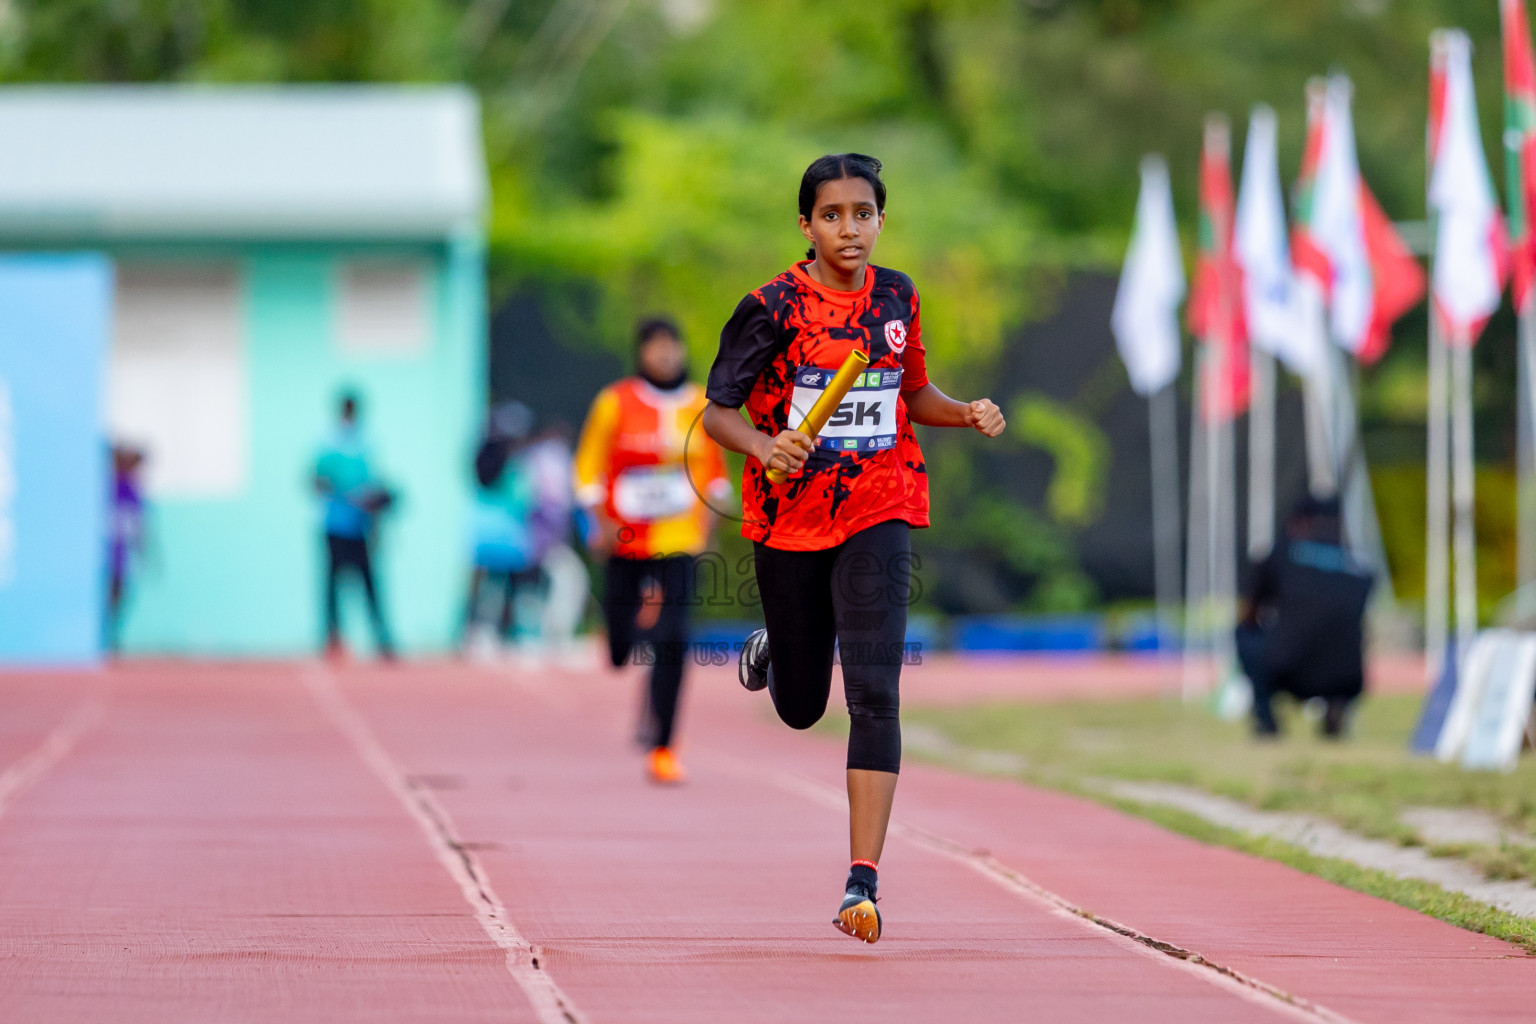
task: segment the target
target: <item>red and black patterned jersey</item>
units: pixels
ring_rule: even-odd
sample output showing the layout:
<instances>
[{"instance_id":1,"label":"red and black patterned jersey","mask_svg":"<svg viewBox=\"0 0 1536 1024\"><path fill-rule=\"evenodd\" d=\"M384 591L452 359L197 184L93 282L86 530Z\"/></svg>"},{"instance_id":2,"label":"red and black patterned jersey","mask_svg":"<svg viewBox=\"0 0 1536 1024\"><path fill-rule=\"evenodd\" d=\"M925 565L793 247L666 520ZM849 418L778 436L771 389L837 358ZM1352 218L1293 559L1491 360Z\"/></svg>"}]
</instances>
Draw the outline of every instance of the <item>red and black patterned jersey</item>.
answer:
<instances>
[{"instance_id":1,"label":"red and black patterned jersey","mask_svg":"<svg viewBox=\"0 0 1536 1024\"><path fill-rule=\"evenodd\" d=\"M807 275L804 260L743 298L722 332L720 348L709 375L706 396L723 407L745 407L756 430L771 435L796 426L853 348L868 354L869 366L817 439L817 446L801 472L779 486L769 483L763 463L749 456L743 475L743 536L786 551L833 548L860 530L886 520L901 519L916 527L929 526L929 500L926 467L901 396L928 384L920 327L918 294L908 276L870 265L862 290L849 293L826 288Z\"/></svg>"}]
</instances>

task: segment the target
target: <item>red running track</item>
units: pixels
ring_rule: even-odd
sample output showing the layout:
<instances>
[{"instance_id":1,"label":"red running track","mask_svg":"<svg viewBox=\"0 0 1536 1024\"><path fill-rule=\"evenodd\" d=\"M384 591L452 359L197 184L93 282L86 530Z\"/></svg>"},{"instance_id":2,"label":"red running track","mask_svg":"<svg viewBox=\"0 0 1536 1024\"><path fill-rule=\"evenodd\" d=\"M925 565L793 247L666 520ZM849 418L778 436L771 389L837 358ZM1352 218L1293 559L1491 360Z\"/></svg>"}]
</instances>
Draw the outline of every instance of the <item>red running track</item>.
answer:
<instances>
[{"instance_id":1,"label":"red running track","mask_svg":"<svg viewBox=\"0 0 1536 1024\"><path fill-rule=\"evenodd\" d=\"M1514 948L1256 859L1194 843L1104 808L1010 783L970 779L915 765L906 769L882 872L886 938L865 948L830 927L846 859L838 742L783 729L723 671L695 671L684 725L690 784L673 790L646 785L629 742L637 700L634 675L494 671L442 665L332 671L308 665L143 665L93 675L0 677L0 1021L669 1021L1321 1021L1531 1020L1536 963ZM1168 955L1107 925L1204 958Z\"/></svg>"}]
</instances>

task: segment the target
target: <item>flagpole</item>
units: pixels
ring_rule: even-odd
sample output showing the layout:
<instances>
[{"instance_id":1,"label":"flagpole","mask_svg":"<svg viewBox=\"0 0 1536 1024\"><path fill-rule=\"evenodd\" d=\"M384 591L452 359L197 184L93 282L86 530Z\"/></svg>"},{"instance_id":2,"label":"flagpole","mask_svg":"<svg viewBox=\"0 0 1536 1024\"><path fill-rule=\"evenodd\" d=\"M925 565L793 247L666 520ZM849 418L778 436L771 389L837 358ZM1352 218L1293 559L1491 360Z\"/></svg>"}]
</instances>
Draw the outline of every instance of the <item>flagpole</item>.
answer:
<instances>
[{"instance_id":1,"label":"flagpole","mask_svg":"<svg viewBox=\"0 0 1536 1024\"><path fill-rule=\"evenodd\" d=\"M1275 525L1276 354L1295 351L1294 293L1292 261L1286 239L1283 193L1280 184L1275 142L1276 118L1273 109L1260 103L1251 110L1235 218L1233 248L1241 274L1242 307L1249 334L1248 511L1246 555L1251 562L1264 558L1273 544Z\"/></svg>"},{"instance_id":2,"label":"flagpole","mask_svg":"<svg viewBox=\"0 0 1536 1024\"><path fill-rule=\"evenodd\" d=\"M1536 610L1535 596L1527 589L1536 583L1536 301L1528 300L1518 316L1518 377L1519 383L1517 429L1517 582L1519 598L1518 611L1525 616Z\"/></svg>"},{"instance_id":3,"label":"flagpole","mask_svg":"<svg viewBox=\"0 0 1536 1024\"><path fill-rule=\"evenodd\" d=\"M1218 438L1219 478L1222 484L1219 494L1217 544L1218 559L1213 580L1217 598L1213 623L1214 637L1213 647L1215 671L1214 685L1220 687L1235 671L1235 638L1237 590L1237 558L1238 548L1236 506L1237 480L1235 454L1235 413L1220 420Z\"/></svg>"},{"instance_id":4,"label":"flagpole","mask_svg":"<svg viewBox=\"0 0 1536 1024\"><path fill-rule=\"evenodd\" d=\"M1308 492L1317 498L1330 495L1335 491L1330 454L1331 448L1324 419L1322 385L1316 378L1326 371L1316 369L1302 381L1303 399L1303 422L1308 474Z\"/></svg>"},{"instance_id":5,"label":"flagpole","mask_svg":"<svg viewBox=\"0 0 1536 1024\"><path fill-rule=\"evenodd\" d=\"M1181 695L1185 702L1191 700L1199 688L1200 668L1196 659L1209 653L1205 646L1203 605L1209 595L1207 536L1210 524L1206 495L1209 490L1209 461L1203 457L1210 428L1204 412L1208 354L1202 345L1197 347L1190 429L1190 460L1188 534L1186 549L1186 569L1183 664Z\"/></svg>"},{"instance_id":6,"label":"flagpole","mask_svg":"<svg viewBox=\"0 0 1536 1024\"><path fill-rule=\"evenodd\" d=\"M1323 332L1323 348L1318 357L1318 364L1313 378L1316 428L1319 440L1319 471L1317 475L1321 485L1315 492L1319 497L1338 497L1342 486L1339 456L1338 424L1336 390L1338 386L1333 352L1336 346L1326 325Z\"/></svg>"},{"instance_id":7,"label":"flagpole","mask_svg":"<svg viewBox=\"0 0 1536 1024\"><path fill-rule=\"evenodd\" d=\"M1307 456L1309 492L1316 497L1333 496L1338 489L1333 454L1333 443L1329 411L1331 407L1331 361L1329 357L1330 342L1321 297L1310 283L1301 282L1298 286L1302 307L1298 317L1302 330L1307 331L1312 339L1309 347L1312 363L1303 380L1304 425Z\"/></svg>"},{"instance_id":8,"label":"flagpole","mask_svg":"<svg viewBox=\"0 0 1536 1024\"><path fill-rule=\"evenodd\" d=\"M1200 603L1190 593L1189 608L1196 613L1185 626L1192 636L1197 627L1210 653L1210 680L1219 683L1229 678L1235 641L1232 635L1236 556L1235 487L1232 448L1233 419L1243 399L1232 359L1243 340L1236 323L1239 279L1232 252L1234 231L1230 160L1230 129L1224 116L1213 114L1205 118L1200 173L1202 256L1195 294L1191 299L1192 321L1199 336L1196 415L1203 452L1193 451L1192 466L1203 460L1203 517L1191 516L1190 589L1201 588ZM1185 658L1184 691L1186 698L1193 694L1195 669L1192 659ZM1201 520L1203 554L1193 550L1196 518ZM1204 562L1198 575L1194 572L1197 558Z\"/></svg>"},{"instance_id":9,"label":"flagpole","mask_svg":"<svg viewBox=\"0 0 1536 1024\"><path fill-rule=\"evenodd\" d=\"M1351 523L1351 546L1362 560L1373 567L1380 583L1374 603L1389 614L1396 611L1396 597L1389 565L1387 561L1373 489L1363 445L1356 397L1358 393L1358 362L1340 349L1336 354L1343 381L1339 402L1341 445L1340 464L1346 522Z\"/></svg>"},{"instance_id":10,"label":"flagpole","mask_svg":"<svg viewBox=\"0 0 1536 1024\"><path fill-rule=\"evenodd\" d=\"M1455 660L1459 668L1465 667L1478 627L1474 506L1475 473L1472 346L1488 317L1498 308L1503 281L1498 249L1499 215L1486 170L1472 78L1470 41L1462 30L1447 30L1432 36L1429 204L1436 217L1437 234L1432 279L1432 312L1439 325L1450 363L1451 500L1453 516Z\"/></svg>"},{"instance_id":11,"label":"flagpole","mask_svg":"<svg viewBox=\"0 0 1536 1024\"><path fill-rule=\"evenodd\" d=\"M1450 467L1449 355L1431 287L1427 331L1428 367L1427 377L1428 399L1426 486L1425 621L1424 634L1426 687L1433 692L1446 665L1449 615ZM1432 189L1438 120L1443 114L1443 92L1436 93L1444 88L1445 59L1443 38L1437 30L1431 34L1431 70L1429 122L1426 133L1426 215L1429 228L1426 259L1432 271L1435 264L1436 210Z\"/></svg>"},{"instance_id":12,"label":"flagpole","mask_svg":"<svg viewBox=\"0 0 1536 1024\"><path fill-rule=\"evenodd\" d=\"M1237 541L1236 532L1236 473L1234 443L1237 397L1232 392L1233 367L1229 365L1239 340L1233 336L1239 283L1231 261L1232 227L1231 222L1222 227L1227 237L1217 243L1223 253L1222 278L1217 295L1217 321L1213 337L1212 378L1217 398L1211 414L1217 419L1207 445L1212 484L1208 500L1212 526L1210 533L1210 587L1213 598L1211 617L1212 645L1212 689L1219 688L1231 675L1235 660L1235 626ZM1230 128L1226 117L1220 114L1207 116L1207 144L1219 146L1225 165L1230 168Z\"/></svg>"},{"instance_id":13,"label":"flagpole","mask_svg":"<svg viewBox=\"0 0 1536 1024\"><path fill-rule=\"evenodd\" d=\"M1134 389L1148 399L1148 429L1154 577L1159 654L1177 647L1184 649L1183 669L1186 676L1192 671L1192 635L1179 645L1173 638L1178 627L1180 528L1177 383L1182 349L1177 309L1185 293L1182 259L1166 164L1161 157L1150 153L1142 159L1135 225L1111 313L1111 327ZM1181 687L1171 660L1165 660L1166 686L1170 691Z\"/></svg>"},{"instance_id":14,"label":"flagpole","mask_svg":"<svg viewBox=\"0 0 1536 1024\"><path fill-rule=\"evenodd\" d=\"M1536 64L1533 60L1530 29L1524 0L1501 0L1500 7L1504 56L1505 182L1514 278L1512 292L1518 314L1517 523L1517 613L1523 617L1536 611L1536 302L1531 295L1530 262L1536 255L1532 237L1533 191L1530 187L1531 144L1536 133Z\"/></svg>"},{"instance_id":15,"label":"flagpole","mask_svg":"<svg viewBox=\"0 0 1536 1024\"><path fill-rule=\"evenodd\" d=\"M1512 293L1518 315L1517 512L1517 613L1524 618L1536 610L1536 299L1531 294L1531 262L1536 256L1536 241L1532 237L1533 197L1530 181L1533 137L1536 133L1536 66L1533 61L1529 23L1524 0L1501 0L1500 7L1504 54L1505 182L1510 231L1510 254L1514 268Z\"/></svg>"},{"instance_id":16,"label":"flagpole","mask_svg":"<svg viewBox=\"0 0 1536 1024\"><path fill-rule=\"evenodd\" d=\"M1223 477L1223 436L1226 425L1218 409L1209 409L1210 419L1204 428L1206 480L1205 507L1205 606L1202 611L1210 658L1209 671L1204 689L1210 690L1220 681L1224 667L1221 661L1222 650L1219 635L1222 617L1220 607L1224 595L1220 585L1223 577L1221 551L1224 534L1222 515L1224 509L1223 492L1229 483ZM1203 344L1207 354L1206 362L1210 371L1204 382L1206 391L1213 385L1220 388L1224 379L1225 362L1219 340L1209 337ZM1202 398L1206 403L1220 401L1219 397L1203 394Z\"/></svg>"},{"instance_id":17,"label":"flagpole","mask_svg":"<svg viewBox=\"0 0 1536 1024\"><path fill-rule=\"evenodd\" d=\"M1309 474L1310 492L1317 497L1336 497L1340 488L1340 467L1337 460L1338 445L1332 333L1324 284L1320 281L1300 284L1299 329L1306 332L1313 366L1306 380ZM1329 79L1317 77L1308 80L1306 87L1308 146L1313 146L1313 131L1319 132L1319 139L1325 139L1328 116ZM1297 215L1304 225L1310 221L1319 197L1309 189L1303 195L1304 209L1313 208ZM1321 141L1318 151L1310 153L1311 159L1322 160ZM1304 154L1303 181L1308 173L1308 156ZM1310 168L1313 174L1322 175L1323 167L1317 165ZM1307 232L1312 232L1316 227L1308 223ZM1319 180L1314 180L1312 188L1319 187Z\"/></svg>"},{"instance_id":18,"label":"flagpole","mask_svg":"<svg viewBox=\"0 0 1536 1024\"><path fill-rule=\"evenodd\" d=\"M1165 645L1175 634L1180 593L1179 572L1179 482L1176 385L1171 383L1149 396L1148 403L1152 485L1154 541L1154 567L1159 653L1165 653Z\"/></svg>"},{"instance_id":19,"label":"flagpole","mask_svg":"<svg viewBox=\"0 0 1536 1024\"><path fill-rule=\"evenodd\" d=\"M1249 416L1248 475L1249 488L1247 554L1250 561L1257 562L1266 556L1273 544L1275 520L1275 474L1276 386L1274 357L1254 344L1250 349L1251 393Z\"/></svg>"},{"instance_id":20,"label":"flagpole","mask_svg":"<svg viewBox=\"0 0 1536 1024\"><path fill-rule=\"evenodd\" d=\"M1431 687L1436 683L1445 664L1448 635L1450 507L1449 428L1449 357L1437 316L1432 309L1429 326L1427 457L1427 526L1425 576L1425 661L1426 681Z\"/></svg>"},{"instance_id":21,"label":"flagpole","mask_svg":"<svg viewBox=\"0 0 1536 1024\"><path fill-rule=\"evenodd\" d=\"M1357 354L1370 343L1374 317L1382 314L1383 291L1375 277L1380 268L1372 250L1373 229L1379 243L1401 250L1403 246L1361 179L1355 152L1350 107L1352 87L1346 76L1331 76L1323 96L1324 113L1339 137L1323 159L1326 170L1318 171L1322 179L1334 181L1325 214L1347 226L1334 255L1342 262L1332 270L1336 290L1342 281L1355 282L1355 292L1342 297L1336 292L1330 299L1329 333L1334 343L1330 347L1330 413L1338 494L1349 548L1375 571L1382 583L1373 602L1379 611L1394 612L1395 600L1361 436L1357 395ZM1366 279L1372 309L1361 319L1358 283ZM1405 249L1400 256L1415 276L1420 272ZM1379 253L1383 264L1396 254ZM1398 307L1385 315L1395 318L1402 310Z\"/></svg>"},{"instance_id":22,"label":"flagpole","mask_svg":"<svg viewBox=\"0 0 1536 1024\"><path fill-rule=\"evenodd\" d=\"M1458 663L1464 663L1477 629L1476 569L1475 565L1473 425L1471 344L1458 344L1451 348L1452 391L1452 494L1454 509L1455 587L1455 619Z\"/></svg>"}]
</instances>

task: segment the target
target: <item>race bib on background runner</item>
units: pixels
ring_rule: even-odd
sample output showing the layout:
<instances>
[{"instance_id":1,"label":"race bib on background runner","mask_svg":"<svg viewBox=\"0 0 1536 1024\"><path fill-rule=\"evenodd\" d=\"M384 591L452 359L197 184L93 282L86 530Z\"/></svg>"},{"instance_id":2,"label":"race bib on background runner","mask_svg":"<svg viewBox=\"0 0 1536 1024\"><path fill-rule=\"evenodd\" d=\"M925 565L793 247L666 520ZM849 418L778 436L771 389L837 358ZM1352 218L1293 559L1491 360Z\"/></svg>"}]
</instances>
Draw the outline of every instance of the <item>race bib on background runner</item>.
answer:
<instances>
[{"instance_id":1,"label":"race bib on background runner","mask_svg":"<svg viewBox=\"0 0 1536 1024\"><path fill-rule=\"evenodd\" d=\"M816 441L817 448L838 451L875 451L895 447L897 432L897 404L902 376L902 369L867 370L856 378L853 386L821 431ZM791 423L797 426L835 376L836 370L805 366L796 369L792 406Z\"/></svg>"},{"instance_id":2,"label":"race bib on background runner","mask_svg":"<svg viewBox=\"0 0 1536 1024\"><path fill-rule=\"evenodd\" d=\"M615 510L622 519L633 522L650 522L674 517L689 512L697 498L682 465L667 466L633 466L622 471L613 484L613 502Z\"/></svg>"}]
</instances>

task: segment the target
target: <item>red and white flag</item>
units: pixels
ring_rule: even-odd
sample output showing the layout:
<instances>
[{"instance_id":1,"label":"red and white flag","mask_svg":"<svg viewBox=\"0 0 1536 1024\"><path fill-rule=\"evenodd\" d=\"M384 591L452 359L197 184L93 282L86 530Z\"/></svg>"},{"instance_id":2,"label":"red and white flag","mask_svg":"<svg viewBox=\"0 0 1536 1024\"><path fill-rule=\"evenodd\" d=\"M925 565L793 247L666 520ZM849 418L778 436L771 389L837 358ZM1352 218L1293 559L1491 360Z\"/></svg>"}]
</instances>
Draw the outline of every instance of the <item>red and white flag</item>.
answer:
<instances>
[{"instance_id":1,"label":"red and white flag","mask_svg":"<svg viewBox=\"0 0 1536 1024\"><path fill-rule=\"evenodd\" d=\"M1500 303L1507 266L1504 229L1481 144L1471 70L1471 42L1462 30L1444 30L1432 36L1429 155L1430 163L1429 206L1436 216L1436 237L1432 280L1433 308L1451 345L1471 345Z\"/></svg>"},{"instance_id":2,"label":"red and white flag","mask_svg":"<svg viewBox=\"0 0 1536 1024\"><path fill-rule=\"evenodd\" d=\"M1533 56L1530 29L1524 0L1501 0L1505 87L1503 140L1506 154L1506 207L1509 217L1509 243L1512 294L1517 310L1523 310L1531 299L1536 280L1536 234L1532 228L1532 217L1536 210L1536 60Z\"/></svg>"},{"instance_id":3,"label":"red and white flag","mask_svg":"<svg viewBox=\"0 0 1536 1024\"><path fill-rule=\"evenodd\" d=\"M1276 118L1272 108L1261 104L1252 108L1236 208L1234 253L1241 272L1245 320L1251 345L1283 360L1296 373L1305 377L1316 369L1316 361L1303 343L1304 332L1298 329L1298 311L1294 283L1295 273L1288 243L1284 195L1278 168Z\"/></svg>"},{"instance_id":4,"label":"red and white flag","mask_svg":"<svg viewBox=\"0 0 1536 1024\"><path fill-rule=\"evenodd\" d=\"M1308 136L1298 188L1292 246L1301 286L1327 305L1327 329L1333 340L1366 364L1377 361L1389 346L1391 325L1420 300L1425 290L1425 275L1361 177L1356 156L1351 109L1352 87L1346 77L1338 75L1308 88Z\"/></svg>"},{"instance_id":5,"label":"red and white flag","mask_svg":"<svg viewBox=\"0 0 1536 1024\"><path fill-rule=\"evenodd\" d=\"M1190 329L1207 348L1200 384L1203 412L1209 420L1230 419L1242 413L1248 406L1250 378L1241 273L1234 251L1235 202L1230 163L1230 132L1226 119L1213 116L1206 121L1199 180L1199 252L1194 283L1186 313Z\"/></svg>"}]
</instances>

